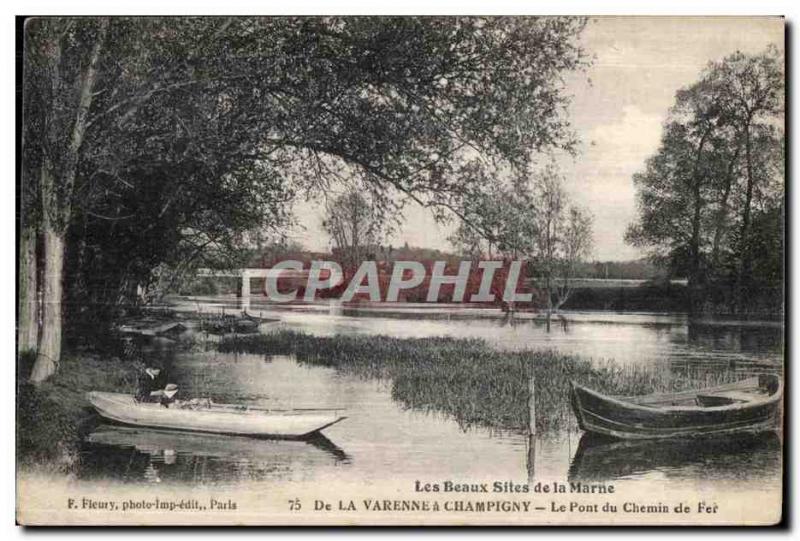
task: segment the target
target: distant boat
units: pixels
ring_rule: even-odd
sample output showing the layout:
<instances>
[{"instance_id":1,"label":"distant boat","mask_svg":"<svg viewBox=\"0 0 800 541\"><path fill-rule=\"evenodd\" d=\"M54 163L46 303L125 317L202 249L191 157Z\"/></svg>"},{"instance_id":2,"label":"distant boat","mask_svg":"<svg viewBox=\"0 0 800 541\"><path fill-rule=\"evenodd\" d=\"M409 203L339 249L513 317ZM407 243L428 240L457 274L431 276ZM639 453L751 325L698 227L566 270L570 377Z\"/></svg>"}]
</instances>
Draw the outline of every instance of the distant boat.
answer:
<instances>
[{"instance_id":1,"label":"distant boat","mask_svg":"<svg viewBox=\"0 0 800 541\"><path fill-rule=\"evenodd\" d=\"M311 437L328 427L346 418L332 410L268 410L235 405L219 404L185 407L174 405L168 408L157 403L137 402L132 395L93 391L87 394L87 399L101 416L106 419L129 425L159 428L284 439L299 439Z\"/></svg>"},{"instance_id":2,"label":"distant boat","mask_svg":"<svg viewBox=\"0 0 800 541\"><path fill-rule=\"evenodd\" d=\"M122 325L117 330L124 335L134 335L154 337L158 336L160 337L175 338L188 330L188 327L179 322L162 323L157 325L153 323L136 326Z\"/></svg>"},{"instance_id":3,"label":"distant boat","mask_svg":"<svg viewBox=\"0 0 800 541\"><path fill-rule=\"evenodd\" d=\"M250 314L246 311L242 311L242 318L251 321L255 322L259 324L268 323L276 323L282 321L278 318L270 318L261 316L257 316Z\"/></svg>"},{"instance_id":4,"label":"distant boat","mask_svg":"<svg viewBox=\"0 0 800 541\"><path fill-rule=\"evenodd\" d=\"M201 329L211 334L226 334L230 333L245 334L250 334L257 333L262 320L248 315L244 315L240 317L227 315L222 315L201 321Z\"/></svg>"},{"instance_id":5,"label":"distant boat","mask_svg":"<svg viewBox=\"0 0 800 541\"><path fill-rule=\"evenodd\" d=\"M763 375L742 380L738 382L705 389L632 397L617 397L607 396L571 382L571 402L580 428L584 431L621 439L643 439L688 437L711 434L722 434L740 431L756 431L774 428L782 397L783 387L781 379L773 375Z\"/></svg>"}]
</instances>

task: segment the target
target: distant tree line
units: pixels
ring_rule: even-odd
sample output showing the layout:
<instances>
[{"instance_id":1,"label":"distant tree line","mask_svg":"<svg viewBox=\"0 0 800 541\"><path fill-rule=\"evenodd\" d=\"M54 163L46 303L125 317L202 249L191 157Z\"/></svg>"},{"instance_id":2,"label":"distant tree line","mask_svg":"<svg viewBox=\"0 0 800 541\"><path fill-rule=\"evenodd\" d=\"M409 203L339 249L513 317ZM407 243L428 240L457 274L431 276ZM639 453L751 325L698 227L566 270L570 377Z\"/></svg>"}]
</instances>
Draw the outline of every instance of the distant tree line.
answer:
<instances>
[{"instance_id":1,"label":"distant tree line","mask_svg":"<svg viewBox=\"0 0 800 541\"><path fill-rule=\"evenodd\" d=\"M652 261L646 258L627 261L602 261L582 262L578 267L575 275L581 278L627 280L644 280L661 281L666 279L666 272Z\"/></svg>"}]
</instances>

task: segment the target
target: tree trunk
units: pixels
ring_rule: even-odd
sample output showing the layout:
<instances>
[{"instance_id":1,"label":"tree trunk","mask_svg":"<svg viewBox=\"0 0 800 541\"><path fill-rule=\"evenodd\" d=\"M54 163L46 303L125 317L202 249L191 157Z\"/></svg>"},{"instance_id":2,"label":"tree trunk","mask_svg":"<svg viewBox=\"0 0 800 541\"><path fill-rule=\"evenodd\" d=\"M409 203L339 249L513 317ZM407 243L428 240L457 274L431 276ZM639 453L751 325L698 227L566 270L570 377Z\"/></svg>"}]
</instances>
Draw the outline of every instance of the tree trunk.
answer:
<instances>
[{"instance_id":1,"label":"tree trunk","mask_svg":"<svg viewBox=\"0 0 800 541\"><path fill-rule=\"evenodd\" d=\"M715 226L715 232L712 251L712 260L715 272L719 269L720 261L720 247L723 233L727 220L729 200L734 176L736 162L739 156L739 147L737 144L737 148L733 158L729 165L726 177L726 183L719 209L717 214Z\"/></svg>"},{"instance_id":2,"label":"tree trunk","mask_svg":"<svg viewBox=\"0 0 800 541\"><path fill-rule=\"evenodd\" d=\"M704 205L701 190L701 177L699 167L704 147L712 128L708 128L703 134L698 145L693 172L693 204L692 231L690 249L690 270L688 278L688 287L690 299L690 311L695 314L700 308L702 293L702 287L701 266L700 261L701 257L700 248L701 226L702 209Z\"/></svg>"},{"instance_id":3,"label":"tree trunk","mask_svg":"<svg viewBox=\"0 0 800 541\"><path fill-rule=\"evenodd\" d=\"M22 225L20 240L19 265L19 314L18 343L19 353L37 349L39 330L38 290L37 285L37 232L35 227L30 224Z\"/></svg>"},{"instance_id":4,"label":"tree trunk","mask_svg":"<svg viewBox=\"0 0 800 541\"><path fill-rule=\"evenodd\" d=\"M691 259L688 280L689 299L690 303L689 307L692 314L696 314L700 309L700 300L702 296L700 254L700 232L701 210L700 180L696 178L694 189L694 205L692 221L692 232L690 250Z\"/></svg>"},{"instance_id":5,"label":"tree trunk","mask_svg":"<svg viewBox=\"0 0 800 541\"><path fill-rule=\"evenodd\" d=\"M48 156L46 151L41 168L40 187L44 257L43 277L42 326L37 357L30 378L32 383L40 383L55 373L61 356L63 282L66 232L70 223L73 192L79 158L79 152L84 139L89 111L92 102L99 58L108 31L109 19L103 18L99 21L98 36L92 48L88 64L80 80L80 92L68 146L61 159L57 161ZM59 65L61 53L59 43L54 58L53 83L56 88L61 86Z\"/></svg>"},{"instance_id":6,"label":"tree trunk","mask_svg":"<svg viewBox=\"0 0 800 541\"><path fill-rule=\"evenodd\" d=\"M37 357L30 378L31 382L38 383L43 381L55 373L61 353L63 272L65 243L65 236L48 225L43 230L44 243L43 296L42 311L43 315L42 328Z\"/></svg>"},{"instance_id":7,"label":"tree trunk","mask_svg":"<svg viewBox=\"0 0 800 541\"><path fill-rule=\"evenodd\" d=\"M750 253L748 237L749 235L751 208L754 184L755 180L753 175L750 128L749 123L745 128L745 152L747 179L747 183L743 213L740 242L741 250L736 282L736 312L740 313L744 303L744 277L749 272L750 264Z\"/></svg>"}]
</instances>

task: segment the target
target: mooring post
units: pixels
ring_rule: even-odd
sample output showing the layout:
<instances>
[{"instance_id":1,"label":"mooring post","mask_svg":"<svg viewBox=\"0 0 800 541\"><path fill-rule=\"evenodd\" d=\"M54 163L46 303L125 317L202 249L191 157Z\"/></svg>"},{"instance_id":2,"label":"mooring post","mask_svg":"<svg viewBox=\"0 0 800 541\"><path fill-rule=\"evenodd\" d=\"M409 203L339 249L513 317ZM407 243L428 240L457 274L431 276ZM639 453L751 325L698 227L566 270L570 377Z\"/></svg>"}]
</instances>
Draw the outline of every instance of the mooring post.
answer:
<instances>
[{"instance_id":1,"label":"mooring post","mask_svg":"<svg viewBox=\"0 0 800 541\"><path fill-rule=\"evenodd\" d=\"M535 374L534 359L530 359L527 364L528 388L529 393L528 400L529 421L528 426L527 451L527 465L528 481L531 485L535 480L535 454L536 432L535 384Z\"/></svg>"},{"instance_id":2,"label":"mooring post","mask_svg":"<svg viewBox=\"0 0 800 541\"><path fill-rule=\"evenodd\" d=\"M241 305L242 311L246 312L250 307L250 274L245 270L242 271L241 292Z\"/></svg>"}]
</instances>

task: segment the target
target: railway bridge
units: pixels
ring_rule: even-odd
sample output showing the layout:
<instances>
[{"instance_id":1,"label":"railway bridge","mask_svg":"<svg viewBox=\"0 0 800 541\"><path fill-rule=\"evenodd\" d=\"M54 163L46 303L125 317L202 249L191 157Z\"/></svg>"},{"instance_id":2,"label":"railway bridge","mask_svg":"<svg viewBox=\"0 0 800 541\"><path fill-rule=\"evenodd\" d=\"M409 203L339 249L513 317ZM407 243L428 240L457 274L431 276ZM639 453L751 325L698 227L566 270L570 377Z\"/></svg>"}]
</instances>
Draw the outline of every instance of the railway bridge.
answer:
<instances>
[{"instance_id":1,"label":"railway bridge","mask_svg":"<svg viewBox=\"0 0 800 541\"><path fill-rule=\"evenodd\" d=\"M225 270L202 268L197 271L197 277L234 277L240 280L237 290L237 297L241 299L241 306L244 311L249 310L252 293L251 280L254 279L265 280L268 278L274 278L295 279L305 281L308 275L307 270L253 268L223 269Z\"/></svg>"}]
</instances>

